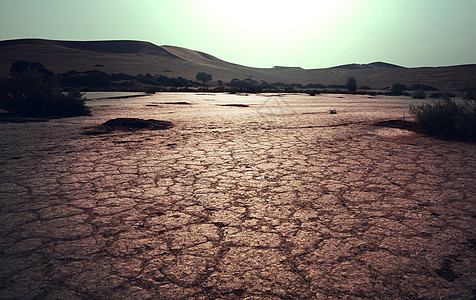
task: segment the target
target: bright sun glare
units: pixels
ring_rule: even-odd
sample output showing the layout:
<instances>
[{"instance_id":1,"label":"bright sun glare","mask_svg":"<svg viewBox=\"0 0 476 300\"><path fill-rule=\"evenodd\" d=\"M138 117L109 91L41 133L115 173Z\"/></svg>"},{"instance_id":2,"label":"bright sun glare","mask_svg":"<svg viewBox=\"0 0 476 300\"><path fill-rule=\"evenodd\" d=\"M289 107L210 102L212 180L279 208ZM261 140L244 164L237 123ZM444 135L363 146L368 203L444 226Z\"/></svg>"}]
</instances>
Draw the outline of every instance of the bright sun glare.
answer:
<instances>
[{"instance_id":1,"label":"bright sun glare","mask_svg":"<svg viewBox=\"0 0 476 300\"><path fill-rule=\"evenodd\" d=\"M358 12L358 8L355 0L285 0L245 0L235 1L213 0L194 1L190 11L193 11L193 16L201 20L204 30L200 31L201 39L213 44L216 55L223 55L220 53L232 53L239 56L242 63L246 65L265 67L269 67L277 64L298 65L310 57L316 57L322 48L328 47L341 39L342 35L348 30L349 22ZM219 57L223 59L234 60L236 56Z\"/></svg>"},{"instance_id":2,"label":"bright sun glare","mask_svg":"<svg viewBox=\"0 0 476 300\"><path fill-rule=\"evenodd\" d=\"M247 36L251 38L271 39L284 37L288 38L294 35L304 35L314 32L325 31L330 24L346 7L343 0L326 1L318 0L311 1L299 0L288 1L276 0L248 0L234 1L212 0L199 1L199 9L203 15L208 16L208 20L214 24L211 26L218 26L232 34L243 36Z\"/></svg>"}]
</instances>

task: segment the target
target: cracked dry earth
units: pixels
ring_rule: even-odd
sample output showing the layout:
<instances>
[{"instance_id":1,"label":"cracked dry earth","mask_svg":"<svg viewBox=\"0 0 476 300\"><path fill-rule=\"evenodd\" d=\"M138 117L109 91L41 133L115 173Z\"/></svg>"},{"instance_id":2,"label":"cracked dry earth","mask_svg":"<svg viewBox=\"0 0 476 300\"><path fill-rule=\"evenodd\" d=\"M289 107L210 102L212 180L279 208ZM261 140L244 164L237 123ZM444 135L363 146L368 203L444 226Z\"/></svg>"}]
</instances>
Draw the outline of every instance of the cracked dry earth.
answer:
<instances>
[{"instance_id":1,"label":"cracked dry earth","mask_svg":"<svg viewBox=\"0 0 476 300\"><path fill-rule=\"evenodd\" d=\"M174 94L170 93L131 99L89 101L94 116L55 120L44 123L0 123L0 299L231 299L236 298L259 299L473 299L476 293L476 145L435 139L404 130L372 126L375 121L399 118L407 114L410 98L322 95L314 97L299 95L267 95L247 96L216 94ZM173 129L155 131L117 132L85 136L84 131L111 118L131 116L173 121ZM246 104L250 107L221 106L217 104ZM191 105L171 104L183 100ZM330 116L329 109L336 109L337 114Z\"/></svg>"}]
</instances>

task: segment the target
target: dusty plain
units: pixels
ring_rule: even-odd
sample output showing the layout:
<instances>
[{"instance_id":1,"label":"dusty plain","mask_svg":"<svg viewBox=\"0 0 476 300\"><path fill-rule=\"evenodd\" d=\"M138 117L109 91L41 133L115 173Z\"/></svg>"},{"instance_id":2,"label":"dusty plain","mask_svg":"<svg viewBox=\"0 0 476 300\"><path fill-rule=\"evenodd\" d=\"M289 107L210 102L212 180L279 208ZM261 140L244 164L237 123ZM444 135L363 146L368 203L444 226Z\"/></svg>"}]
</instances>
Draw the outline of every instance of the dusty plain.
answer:
<instances>
[{"instance_id":1,"label":"dusty plain","mask_svg":"<svg viewBox=\"0 0 476 300\"><path fill-rule=\"evenodd\" d=\"M408 118L409 98L332 95L274 95L168 94L163 93L139 98L100 100L101 94L89 94L93 116L24 123L0 122L0 299L368 299L473 299L476 295L476 145L436 139L405 130L373 126L379 120ZM84 134L103 122L116 117L137 117L173 121L173 129L153 131L116 131L105 134ZM245 104L250 107L221 106L217 104ZM328 114L334 108L338 114Z\"/></svg>"}]
</instances>

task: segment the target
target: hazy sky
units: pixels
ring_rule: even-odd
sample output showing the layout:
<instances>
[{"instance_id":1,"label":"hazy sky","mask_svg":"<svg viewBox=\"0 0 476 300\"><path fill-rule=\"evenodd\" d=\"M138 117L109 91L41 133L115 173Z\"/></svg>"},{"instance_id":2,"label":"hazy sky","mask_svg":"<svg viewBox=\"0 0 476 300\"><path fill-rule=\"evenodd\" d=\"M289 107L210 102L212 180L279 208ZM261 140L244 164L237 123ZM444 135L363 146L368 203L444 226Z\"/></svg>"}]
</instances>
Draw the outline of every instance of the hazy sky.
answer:
<instances>
[{"instance_id":1,"label":"hazy sky","mask_svg":"<svg viewBox=\"0 0 476 300\"><path fill-rule=\"evenodd\" d=\"M24 38L39 38L69 40L98 40L125 39L149 41L155 44L180 46L208 53L227 61L254 67L291 66L300 66L304 68L319 68L351 63L367 63L375 61L383 61L406 66L435 66L476 63L476 0L285 0L94 0L0 0L0 40Z\"/></svg>"}]
</instances>

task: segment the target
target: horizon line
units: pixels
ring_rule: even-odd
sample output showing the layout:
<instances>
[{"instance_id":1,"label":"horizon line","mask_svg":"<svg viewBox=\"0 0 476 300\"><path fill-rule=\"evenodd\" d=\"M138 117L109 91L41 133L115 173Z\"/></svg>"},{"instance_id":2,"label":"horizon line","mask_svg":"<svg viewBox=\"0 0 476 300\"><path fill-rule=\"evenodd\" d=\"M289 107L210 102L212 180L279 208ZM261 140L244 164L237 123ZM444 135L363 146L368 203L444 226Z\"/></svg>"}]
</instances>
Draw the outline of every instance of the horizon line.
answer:
<instances>
[{"instance_id":1,"label":"horizon line","mask_svg":"<svg viewBox=\"0 0 476 300\"><path fill-rule=\"evenodd\" d=\"M423 66L422 65L414 66L402 65L380 60L364 63L353 62L323 67L307 68L300 66L276 65L269 67L260 67L245 65L222 59L214 55L204 51L192 49L186 47L166 44L159 45L148 40L126 39L100 39L96 40L86 39L56 39L33 37L23 37L25 38L2 39L0 42L25 41L26 40L37 40L57 42L126 42L149 43L157 47L176 47L213 56L225 62L251 68L264 69L283 68L307 70L330 69L354 65L363 66L378 63L382 63L392 65L396 67L407 68L433 68L456 67L476 65L476 63L467 63L444 65L446 64L441 65Z\"/></svg>"}]
</instances>

